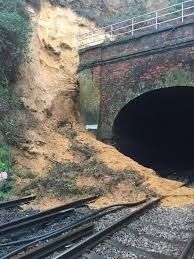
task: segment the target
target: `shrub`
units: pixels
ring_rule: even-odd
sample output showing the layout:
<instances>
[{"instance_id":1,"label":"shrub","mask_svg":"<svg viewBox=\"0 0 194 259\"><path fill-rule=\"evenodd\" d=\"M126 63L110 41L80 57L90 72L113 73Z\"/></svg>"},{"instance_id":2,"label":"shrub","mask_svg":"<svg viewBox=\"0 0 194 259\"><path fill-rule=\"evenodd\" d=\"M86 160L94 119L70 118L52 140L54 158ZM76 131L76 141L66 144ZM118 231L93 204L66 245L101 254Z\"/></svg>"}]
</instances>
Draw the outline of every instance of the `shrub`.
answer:
<instances>
[{"instance_id":1,"label":"shrub","mask_svg":"<svg viewBox=\"0 0 194 259\"><path fill-rule=\"evenodd\" d=\"M27 57L27 49L30 30L30 24L28 15L25 9L24 3L20 0L9 0L3 1L5 0L0 0L0 58L1 56L0 63L0 85L6 87L9 82L14 80L18 71L18 67L21 62Z\"/></svg>"},{"instance_id":2,"label":"shrub","mask_svg":"<svg viewBox=\"0 0 194 259\"><path fill-rule=\"evenodd\" d=\"M7 198L12 194L13 190L13 185L14 183L12 179L12 166L10 154L9 149L5 146L0 146L0 172L7 172L8 174L8 179L6 180L0 180L0 198Z\"/></svg>"},{"instance_id":3,"label":"shrub","mask_svg":"<svg viewBox=\"0 0 194 259\"><path fill-rule=\"evenodd\" d=\"M1 145L0 150L0 172L2 172L6 171L6 172L10 171L10 158L8 149L6 147L2 147Z\"/></svg>"},{"instance_id":4,"label":"shrub","mask_svg":"<svg viewBox=\"0 0 194 259\"><path fill-rule=\"evenodd\" d=\"M28 46L29 36L31 31L30 26L30 20L25 8L24 2L21 0L0 0L0 131L4 134L5 138L10 144L14 144L17 142L18 134L18 129L19 125L17 121L16 110L22 107L19 98L15 97L10 83L15 81L17 76L19 65L24 61L28 61L27 51L28 53Z\"/></svg>"}]
</instances>

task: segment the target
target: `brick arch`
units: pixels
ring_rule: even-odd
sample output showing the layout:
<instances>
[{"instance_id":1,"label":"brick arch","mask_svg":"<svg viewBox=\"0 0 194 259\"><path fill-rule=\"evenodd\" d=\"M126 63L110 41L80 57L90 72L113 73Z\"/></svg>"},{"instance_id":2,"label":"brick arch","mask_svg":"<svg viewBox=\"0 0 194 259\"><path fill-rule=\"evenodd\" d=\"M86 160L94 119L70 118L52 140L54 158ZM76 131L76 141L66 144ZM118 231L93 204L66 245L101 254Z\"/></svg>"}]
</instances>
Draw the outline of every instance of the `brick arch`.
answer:
<instances>
[{"instance_id":1,"label":"brick arch","mask_svg":"<svg viewBox=\"0 0 194 259\"><path fill-rule=\"evenodd\" d=\"M194 87L184 86L171 87L172 86L149 91L135 98L126 104L118 114L114 122L113 131L113 141L115 146L124 154L132 158L138 162L148 167L155 168L174 166L170 169L181 167L185 163L189 166L193 165L194 135L193 136L194 120L194 108L193 104L194 100Z\"/></svg>"},{"instance_id":2,"label":"brick arch","mask_svg":"<svg viewBox=\"0 0 194 259\"><path fill-rule=\"evenodd\" d=\"M148 33L138 37L130 38L107 44L97 46L86 49L80 51L80 69L81 73L89 68L92 70L92 74L93 82L99 85L101 93L101 98L98 135L100 139L111 139L112 135L112 128L115 118L124 105L131 100L142 94L156 89L174 86L175 85L183 85L194 86L194 21L180 26L164 29L154 33Z\"/></svg>"}]
</instances>

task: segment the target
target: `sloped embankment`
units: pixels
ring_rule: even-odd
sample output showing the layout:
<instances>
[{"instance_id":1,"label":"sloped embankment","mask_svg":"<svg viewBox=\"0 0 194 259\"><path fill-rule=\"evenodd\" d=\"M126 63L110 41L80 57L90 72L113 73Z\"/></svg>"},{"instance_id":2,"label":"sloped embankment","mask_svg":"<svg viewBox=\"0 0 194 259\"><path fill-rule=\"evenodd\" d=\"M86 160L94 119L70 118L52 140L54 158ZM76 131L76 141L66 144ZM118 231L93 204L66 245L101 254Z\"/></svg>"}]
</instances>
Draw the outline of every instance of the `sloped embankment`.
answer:
<instances>
[{"instance_id":1,"label":"sloped embankment","mask_svg":"<svg viewBox=\"0 0 194 259\"><path fill-rule=\"evenodd\" d=\"M17 190L24 193L35 192L41 195L64 200L90 194L103 194L101 198L96 202L95 206L118 202L135 200L160 194L169 196L166 200L169 205L190 203L194 203L193 192L187 189L184 190L184 197L180 196L181 190L181 183L160 178L153 170L142 167L132 160L124 156L113 148L98 141L91 135L85 132L79 120L77 105L78 94L76 69L79 62L76 37L80 30L87 31L89 26L94 28L95 24L75 14L72 10L53 6L47 0L43 0L40 12L35 11L29 6L29 11L32 17L33 33L30 50L31 62L21 67L21 75L16 85L17 93L21 97L26 108L36 119L37 123L33 128L26 129L21 149L14 149L15 169L22 169L25 173L16 175ZM41 206L45 206L45 199L42 199ZM50 197L47 205L52 204ZM176 195L172 199L171 192Z\"/></svg>"}]
</instances>

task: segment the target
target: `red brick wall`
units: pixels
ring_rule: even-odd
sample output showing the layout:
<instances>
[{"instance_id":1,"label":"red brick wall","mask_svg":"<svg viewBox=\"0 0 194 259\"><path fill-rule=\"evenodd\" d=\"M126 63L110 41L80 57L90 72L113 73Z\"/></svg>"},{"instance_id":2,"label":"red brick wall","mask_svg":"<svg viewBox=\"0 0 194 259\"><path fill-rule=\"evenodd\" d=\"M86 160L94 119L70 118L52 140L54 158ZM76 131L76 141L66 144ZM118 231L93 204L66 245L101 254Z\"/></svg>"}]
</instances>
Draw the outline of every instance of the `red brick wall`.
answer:
<instances>
[{"instance_id":1,"label":"red brick wall","mask_svg":"<svg viewBox=\"0 0 194 259\"><path fill-rule=\"evenodd\" d=\"M186 78L183 83L180 78L180 84L191 85L194 78L194 23L185 24L185 25L132 39L128 39L112 44L100 47L93 48L80 52L80 58L81 64L80 69L90 68L94 78L100 82L101 88L101 102L99 128L99 137L103 139L111 138L112 127L114 120L118 113L124 105L134 98L143 93L149 91L162 87L167 87L166 82L168 82L168 75L173 74L176 70L176 77L179 72L184 74ZM179 80L175 78L175 83Z\"/></svg>"}]
</instances>

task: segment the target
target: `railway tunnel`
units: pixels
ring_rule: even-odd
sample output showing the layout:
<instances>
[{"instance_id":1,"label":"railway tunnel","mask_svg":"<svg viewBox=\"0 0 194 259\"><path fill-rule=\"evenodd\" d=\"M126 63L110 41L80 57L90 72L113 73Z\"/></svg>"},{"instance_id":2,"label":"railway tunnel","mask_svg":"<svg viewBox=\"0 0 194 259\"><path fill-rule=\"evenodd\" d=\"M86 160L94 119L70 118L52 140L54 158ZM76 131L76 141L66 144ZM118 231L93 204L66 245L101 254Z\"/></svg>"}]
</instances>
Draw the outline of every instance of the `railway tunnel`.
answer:
<instances>
[{"instance_id":1,"label":"railway tunnel","mask_svg":"<svg viewBox=\"0 0 194 259\"><path fill-rule=\"evenodd\" d=\"M152 168L164 176L166 174L171 170L175 170L179 172L194 168L194 87L182 86L175 87L163 88L145 93L126 104L118 114L114 122L113 129L113 141L119 151L135 160L144 166Z\"/></svg>"}]
</instances>

